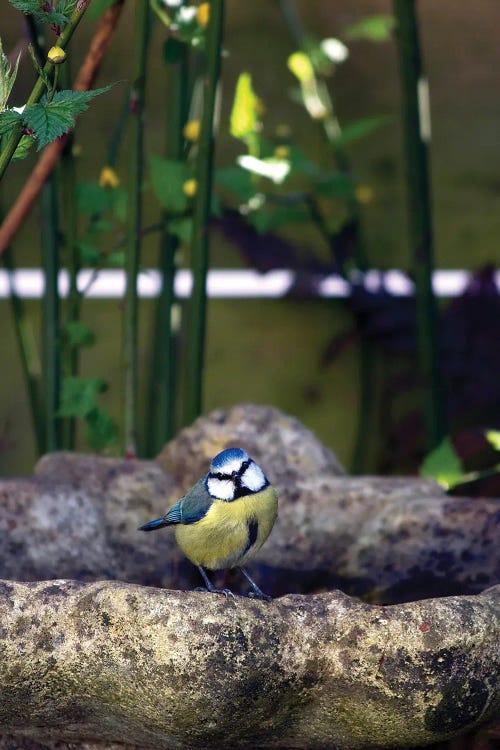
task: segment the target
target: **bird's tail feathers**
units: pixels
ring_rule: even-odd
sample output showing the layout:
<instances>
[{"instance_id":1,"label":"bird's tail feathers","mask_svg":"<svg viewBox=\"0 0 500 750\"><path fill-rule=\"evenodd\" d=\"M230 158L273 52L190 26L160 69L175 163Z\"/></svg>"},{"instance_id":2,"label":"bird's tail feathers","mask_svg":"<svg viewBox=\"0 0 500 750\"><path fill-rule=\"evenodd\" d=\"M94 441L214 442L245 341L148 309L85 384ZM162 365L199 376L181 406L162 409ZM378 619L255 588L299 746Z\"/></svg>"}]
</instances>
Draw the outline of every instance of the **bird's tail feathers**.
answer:
<instances>
[{"instance_id":1,"label":"bird's tail feathers","mask_svg":"<svg viewBox=\"0 0 500 750\"><path fill-rule=\"evenodd\" d=\"M163 517L158 519L153 520L139 527L139 530L145 531L147 532L155 530L166 526L171 525L171 522L167 520Z\"/></svg>"}]
</instances>

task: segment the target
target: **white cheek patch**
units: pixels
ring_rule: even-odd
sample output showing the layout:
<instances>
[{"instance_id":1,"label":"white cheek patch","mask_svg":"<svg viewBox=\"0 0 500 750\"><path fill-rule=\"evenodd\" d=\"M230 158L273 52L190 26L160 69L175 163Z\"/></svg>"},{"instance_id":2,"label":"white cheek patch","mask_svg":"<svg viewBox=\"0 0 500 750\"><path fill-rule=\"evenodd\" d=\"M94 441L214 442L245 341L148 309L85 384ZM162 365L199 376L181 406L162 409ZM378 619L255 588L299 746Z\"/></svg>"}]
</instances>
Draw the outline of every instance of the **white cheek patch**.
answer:
<instances>
[{"instance_id":1,"label":"white cheek patch","mask_svg":"<svg viewBox=\"0 0 500 750\"><path fill-rule=\"evenodd\" d=\"M267 482L265 475L258 465L252 462L242 475L241 479L243 486L254 492L258 492L266 486Z\"/></svg>"},{"instance_id":2,"label":"white cheek patch","mask_svg":"<svg viewBox=\"0 0 500 750\"><path fill-rule=\"evenodd\" d=\"M215 498L228 501L233 500L235 495L235 488L233 482L230 480L223 480L213 477L209 477L207 483L207 488L210 495Z\"/></svg>"}]
</instances>

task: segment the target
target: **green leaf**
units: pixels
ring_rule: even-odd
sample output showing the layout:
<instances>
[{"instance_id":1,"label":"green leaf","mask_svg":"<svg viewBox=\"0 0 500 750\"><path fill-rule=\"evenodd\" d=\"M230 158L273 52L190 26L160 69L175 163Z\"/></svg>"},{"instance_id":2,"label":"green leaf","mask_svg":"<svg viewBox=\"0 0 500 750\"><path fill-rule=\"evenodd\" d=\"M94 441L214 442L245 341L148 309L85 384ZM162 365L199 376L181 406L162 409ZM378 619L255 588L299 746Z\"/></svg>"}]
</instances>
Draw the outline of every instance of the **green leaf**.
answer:
<instances>
[{"instance_id":1,"label":"green leaf","mask_svg":"<svg viewBox=\"0 0 500 750\"><path fill-rule=\"evenodd\" d=\"M12 109L6 109L0 113L0 136L9 135L14 127L20 122L22 122L22 115Z\"/></svg>"},{"instance_id":2,"label":"green leaf","mask_svg":"<svg viewBox=\"0 0 500 750\"><path fill-rule=\"evenodd\" d=\"M464 470L460 459L455 450L450 438L446 437L432 452L427 455L420 469L421 476L433 478L447 490L460 482L464 474Z\"/></svg>"},{"instance_id":3,"label":"green leaf","mask_svg":"<svg viewBox=\"0 0 500 750\"><path fill-rule=\"evenodd\" d=\"M7 104L11 92L17 76L20 54L18 56L14 67L12 70L9 61L3 50L1 39L0 40L0 111L4 110Z\"/></svg>"},{"instance_id":4,"label":"green leaf","mask_svg":"<svg viewBox=\"0 0 500 750\"><path fill-rule=\"evenodd\" d=\"M90 447L95 450L101 450L116 442L118 438L118 430L116 424L107 411L100 407L94 407L86 416L86 440Z\"/></svg>"},{"instance_id":5,"label":"green leaf","mask_svg":"<svg viewBox=\"0 0 500 750\"><path fill-rule=\"evenodd\" d=\"M225 189L236 195L245 201L247 201L254 195L255 191L250 173L248 171L237 166L232 166L222 169L218 169L215 174L215 181Z\"/></svg>"},{"instance_id":6,"label":"green leaf","mask_svg":"<svg viewBox=\"0 0 500 750\"><path fill-rule=\"evenodd\" d=\"M250 222L259 233L265 233L276 230L283 226L310 222L310 213L303 209L292 209L288 207L281 207L271 211L258 210L249 214L248 218Z\"/></svg>"},{"instance_id":7,"label":"green leaf","mask_svg":"<svg viewBox=\"0 0 500 750\"><path fill-rule=\"evenodd\" d=\"M99 263L101 255L99 249L90 242L81 240L83 241L78 242L78 248L82 265L95 266Z\"/></svg>"},{"instance_id":8,"label":"green leaf","mask_svg":"<svg viewBox=\"0 0 500 750\"><path fill-rule=\"evenodd\" d=\"M92 182L78 185L77 190L77 201L78 209L80 213L92 215L112 210L113 205L113 190L101 187L98 183Z\"/></svg>"},{"instance_id":9,"label":"green leaf","mask_svg":"<svg viewBox=\"0 0 500 750\"><path fill-rule=\"evenodd\" d=\"M13 156L13 160L21 160L27 157L31 148L34 144L35 140L32 136L22 136L21 140L17 146Z\"/></svg>"},{"instance_id":10,"label":"green leaf","mask_svg":"<svg viewBox=\"0 0 500 750\"><path fill-rule=\"evenodd\" d=\"M261 106L258 98L253 89L251 75L243 71L239 77L236 86L234 99L230 119L230 132L233 137L245 140L257 132L259 125L259 119L258 112Z\"/></svg>"},{"instance_id":11,"label":"green leaf","mask_svg":"<svg viewBox=\"0 0 500 750\"><path fill-rule=\"evenodd\" d=\"M159 202L166 210L175 213L180 213L186 210L188 203L188 199L183 190L184 183L189 179L190 175L188 166L183 161L170 160L152 155L150 155L150 161L151 183L153 191Z\"/></svg>"},{"instance_id":12,"label":"green leaf","mask_svg":"<svg viewBox=\"0 0 500 750\"><path fill-rule=\"evenodd\" d=\"M378 115L361 119L353 122L343 128L339 137L335 139L335 145L345 145L371 134L391 121L390 116Z\"/></svg>"},{"instance_id":13,"label":"green leaf","mask_svg":"<svg viewBox=\"0 0 500 750\"><path fill-rule=\"evenodd\" d=\"M496 430L489 430L485 432L485 437L495 450L500 451L500 431Z\"/></svg>"},{"instance_id":14,"label":"green leaf","mask_svg":"<svg viewBox=\"0 0 500 750\"><path fill-rule=\"evenodd\" d=\"M102 88L89 91L79 91L65 90L57 92L51 102L45 101L26 107L22 115L23 122L33 133L39 141L38 151L42 148L74 127L76 116L87 110L90 101L97 96L108 91L111 87L107 86Z\"/></svg>"},{"instance_id":15,"label":"green leaf","mask_svg":"<svg viewBox=\"0 0 500 750\"><path fill-rule=\"evenodd\" d=\"M389 40L392 36L393 31L395 27L395 21L394 17L390 15L381 14L367 17L351 25L344 29L343 35L346 39L353 40L365 39L375 42L384 42Z\"/></svg>"},{"instance_id":16,"label":"green leaf","mask_svg":"<svg viewBox=\"0 0 500 750\"><path fill-rule=\"evenodd\" d=\"M121 251L115 251L106 256L106 265L112 267L121 268L125 266L126 257L125 252Z\"/></svg>"},{"instance_id":17,"label":"green leaf","mask_svg":"<svg viewBox=\"0 0 500 750\"><path fill-rule=\"evenodd\" d=\"M9 0L12 6L23 13L32 15L37 21L57 26L66 25L69 21L69 17L64 13L65 8L68 4L65 0L61 0L56 10L50 8L44 11L39 0ZM61 12L59 9L61 6Z\"/></svg>"},{"instance_id":18,"label":"green leaf","mask_svg":"<svg viewBox=\"0 0 500 750\"><path fill-rule=\"evenodd\" d=\"M87 18L91 21L95 21L99 19L105 12L107 10L115 4L117 0L93 0L90 4L86 13Z\"/></svg>"},{"instance_id":19,"label":"green leaf","mask_svg":"<svg viewBox=\"0 0 500 750\"><path fill-rule=\"evenodd\" d=\"M169 233L179 238L182 242L189 243L191 242L193 222L191 218L178 218L168 222L168 229Z\"/></svg>"},{"instance_id":20,"label":"green leaf","mask_svg":"<svg viewBox=\"0 0 500 750\"><path fill-rule=\"evenodd\" d=\"M58 412L58 417L86 417L93 409L97 408L99 394L107 389L106 383L101 379L87 379L76 377L68 377L63 380L61 399L61 403Z\"/></svg>"},{"instance_id":21,"label":"green leaf","mask_svg":"<svg viewBox=\"0 0 500 750\"><path fill-rule=\"evenodd\" d=\"M81 347L91 347L95 342L95 335L91 328L85 323L81 321L70 321L65 326L64 330L65 336L70 347L74 348Z\"/></svg>"}]
</instances>

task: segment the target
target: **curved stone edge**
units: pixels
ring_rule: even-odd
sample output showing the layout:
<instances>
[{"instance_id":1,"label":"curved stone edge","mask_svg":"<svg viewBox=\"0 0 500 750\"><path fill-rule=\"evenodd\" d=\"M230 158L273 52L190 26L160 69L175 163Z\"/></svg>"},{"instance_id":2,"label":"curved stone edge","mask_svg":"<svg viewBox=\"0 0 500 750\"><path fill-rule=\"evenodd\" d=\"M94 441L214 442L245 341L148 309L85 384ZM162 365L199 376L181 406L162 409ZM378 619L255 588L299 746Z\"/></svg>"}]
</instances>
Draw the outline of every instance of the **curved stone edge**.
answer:
<instances>
[{"instance_id":1,"label":"curved stone edge","mask_svg":"<svg viewBox=\"0 0 500 750\"><path fill-rule=\"evenodd\" d=\"M290 596L268 603L239 598L233 600L203 593L171 591L107 581L89 584L63 580L31 583L0 582L0 734L22 735L35 741L118 742L154 748L334 747L338 748L418 746L451 737L500 717L500 586L474 596L433 599L386 607L367 605L337 592L306 597Z\"/></svg>"}]
</instances>

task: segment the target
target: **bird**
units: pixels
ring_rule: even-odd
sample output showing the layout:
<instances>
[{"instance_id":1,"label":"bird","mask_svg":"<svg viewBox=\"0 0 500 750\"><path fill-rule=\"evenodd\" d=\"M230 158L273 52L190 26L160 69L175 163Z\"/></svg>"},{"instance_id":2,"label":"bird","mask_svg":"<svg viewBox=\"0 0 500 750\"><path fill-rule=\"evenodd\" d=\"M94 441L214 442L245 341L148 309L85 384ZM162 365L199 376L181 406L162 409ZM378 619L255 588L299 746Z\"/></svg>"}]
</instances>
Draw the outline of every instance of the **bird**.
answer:
<instances>
[{"instance_id":1,"label":"bird","mask_svg":"<svg viewBox=\"0 0 500 750\"><path fill-rule=\"evenodd\" d=\"M278 508L278 492L270 483L260 466L241 448L226 448L212 459L208 472L160 518L151 521L139 527L139 530L148 532L170 525L175 526L176 541L186 557L199 569L207 591L233 597L233 593L229 588L217 589L208 577L206 569L211 571L238 567L253 588L249 596L264 600L271 600L255 583L243 565L257 553L267 539L277 518Z\"/></svg>"}]
</instances>

